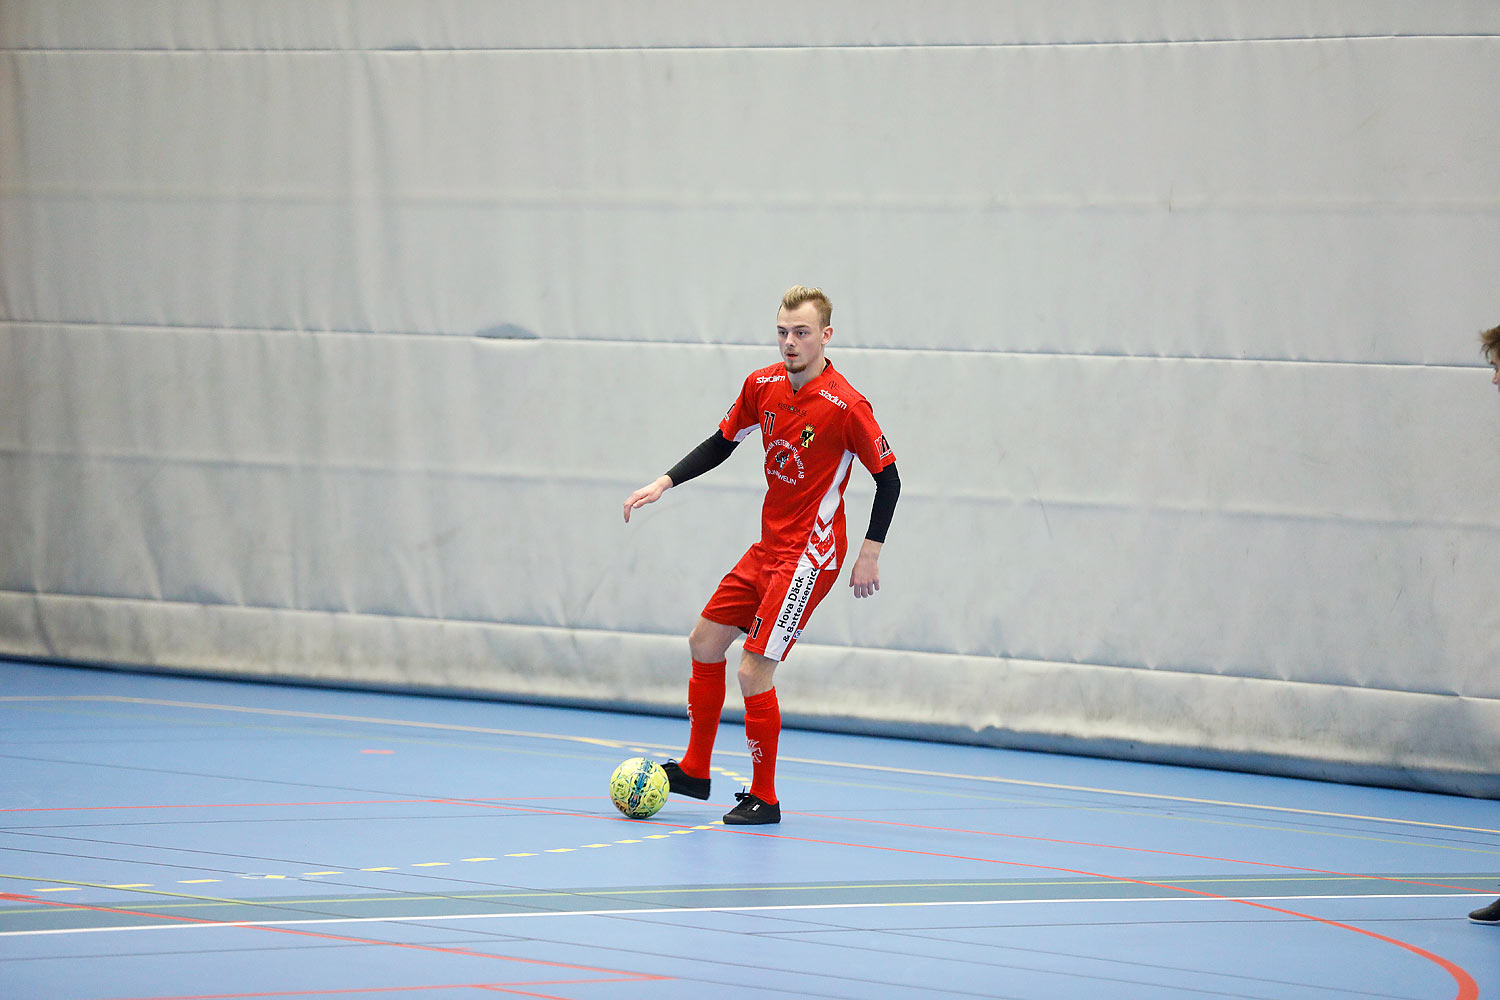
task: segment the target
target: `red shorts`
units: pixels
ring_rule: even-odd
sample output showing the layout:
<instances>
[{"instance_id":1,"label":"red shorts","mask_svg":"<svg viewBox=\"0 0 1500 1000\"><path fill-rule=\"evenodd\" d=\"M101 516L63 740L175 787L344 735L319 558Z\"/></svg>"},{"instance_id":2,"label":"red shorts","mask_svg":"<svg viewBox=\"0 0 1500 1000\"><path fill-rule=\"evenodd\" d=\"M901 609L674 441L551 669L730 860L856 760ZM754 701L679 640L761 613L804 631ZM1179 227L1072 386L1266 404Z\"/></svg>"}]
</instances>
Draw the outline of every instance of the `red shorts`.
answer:
<instances>
[{"instance_id":1,"label":"red shorts","mask_svg":"<svg viewBox=\"0 0 1500 1000\"><path fill-rule=\"evenodd\" d=\"M742 557L732 570L725 576L702 612L703 617L716 623L737 627L746 632L745 649L777 661L785 659L817 605L836 582L838 563L827 569L818 569L806 559L779 559L769 556L760 543L756 543Z\"/></svg>"}]
</instances>

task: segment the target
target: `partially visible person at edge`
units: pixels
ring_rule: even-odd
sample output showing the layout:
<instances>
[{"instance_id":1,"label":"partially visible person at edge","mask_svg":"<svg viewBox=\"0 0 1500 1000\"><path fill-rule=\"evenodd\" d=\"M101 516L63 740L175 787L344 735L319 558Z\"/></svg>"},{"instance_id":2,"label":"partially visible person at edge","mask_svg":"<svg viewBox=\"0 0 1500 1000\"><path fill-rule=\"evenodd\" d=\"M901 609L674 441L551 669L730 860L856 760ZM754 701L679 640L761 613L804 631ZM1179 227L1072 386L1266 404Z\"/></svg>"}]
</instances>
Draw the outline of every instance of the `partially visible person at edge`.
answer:
<instances>
[{"instance_id":1,"label":"partially visible person at edge","mask_svg":"<svg viewBox=\"0 0 1500 1000\"><path fill-rule=\"evenodd\" d=\"M830 300L820 289L797 285L785 292L776 318L781 361L750 373L718 429L664 475L636 491L624 502L624 519L665 492L715 468L755 429L761 432L767 488L761 515L761 536L719 584L688 638L693 667L688 684L689 740L682 760L665 763L671 792L705 800L710 795L710 762L726 691L726 650L737 637L745 637L737 675L745 706L745 731L753 768L749 791L736 793L737 805L722 818L726 825L779 824L782 813L774 783L781 721L773 674L802 633L815 607L833 587L847 552L843 495L855 459L874 477L876 488L870 523L849 575L855 598L871 597L880 587L878 559L901 487L893 452L876 421L871 405L834 367L824 351L833 335Z\"/></svg>"},{"instance_id":2,"label":"partially visible person at edge","mask_svg":"<svg viewBox=\"0 0 1500 1000\"><path fill-rule=\"evenodd\" d=\"M1481 333L1481 351L1493 370L1492 384L1500 388L1500 325ZM1469 919L1477 923L1500 926L1500 898L1488 905L1469 914Z\"/></svg>"}]
</instances>

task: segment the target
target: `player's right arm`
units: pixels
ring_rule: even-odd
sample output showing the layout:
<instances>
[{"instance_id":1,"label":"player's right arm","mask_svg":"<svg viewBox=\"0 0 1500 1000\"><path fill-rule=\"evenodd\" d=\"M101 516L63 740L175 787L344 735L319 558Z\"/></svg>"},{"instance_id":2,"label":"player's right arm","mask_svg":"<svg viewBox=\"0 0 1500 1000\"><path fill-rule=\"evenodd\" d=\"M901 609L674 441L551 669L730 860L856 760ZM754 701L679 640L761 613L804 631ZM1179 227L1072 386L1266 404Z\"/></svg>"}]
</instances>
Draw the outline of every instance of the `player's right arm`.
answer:
<instances>
[{"instance_id":1,"label":"player's right arm","mask_svg":"<svg viewBox=\"0 0 1500 1000\"><path fill-rule=\"evenodd\" d=\"M628 523L633 510L657 500L674 484L670 477L663 474L651 483L636 490L625 501L623 511L624 521Z\"/></svg>"},{"instance_id":2,"label":"player's right arm","mask_svg":"<svg viewBox=\"0 0 1500 1000\"><path fill-rule=\"evenodd\" d=\"M740 393L715 432L697 446L686 456L664 474L651 483L635 491L624 504L624 519L628 524L632 511L659 499L666 490L708 472L726 460L740 441L760 425L757 390L760 383L754 382L755 372L745 378Z\"/></svg>"},{"instance_id":3,"label":"player's right arm","mask_svg":"<svg viewBox=\"0 0 1500 1000\"><path fill-rule=\"evenodd\" d=\"M716 431L663 475L647 485L637 490L625 501L623 513L625 522L629 523L631 511L657 500L672 486L684 483L713 469L727 459L737 445L736 441L726 439L721 432Z\"/></svg>"}]
</instances>

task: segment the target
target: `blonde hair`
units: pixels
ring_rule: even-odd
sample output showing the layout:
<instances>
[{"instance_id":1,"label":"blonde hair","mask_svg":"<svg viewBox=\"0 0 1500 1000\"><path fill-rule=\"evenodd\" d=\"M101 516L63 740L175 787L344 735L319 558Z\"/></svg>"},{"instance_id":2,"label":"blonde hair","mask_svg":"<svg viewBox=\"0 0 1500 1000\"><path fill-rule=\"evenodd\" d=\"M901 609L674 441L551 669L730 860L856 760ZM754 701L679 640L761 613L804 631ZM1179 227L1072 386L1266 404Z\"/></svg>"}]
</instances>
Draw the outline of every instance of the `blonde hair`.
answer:
<instances>
[{"instance_id":1,"label":"blonde hair","mask_svg":"<svg viewBox=\"0 0 1500 1000\"><path fill-rule=\"evenodd\" d=\"M1497 326L1481 333L1482 352L1488 361L1500 365L1500 325Z\"/></svg>"},{"instance_id":2,"label":"blonde hair","mask_svg":"<svg viewBox=\"0 0 1500 1000\"><path fill-rule=\"evenodd\" d=\"M782 297L781 307L788 310L793 310L808 302L816 303L820 319L820 326L827 327L831 324L832 305L830 299L820 288L806 286L798 284L788 289Z\"/></svg>"}]
</instances>

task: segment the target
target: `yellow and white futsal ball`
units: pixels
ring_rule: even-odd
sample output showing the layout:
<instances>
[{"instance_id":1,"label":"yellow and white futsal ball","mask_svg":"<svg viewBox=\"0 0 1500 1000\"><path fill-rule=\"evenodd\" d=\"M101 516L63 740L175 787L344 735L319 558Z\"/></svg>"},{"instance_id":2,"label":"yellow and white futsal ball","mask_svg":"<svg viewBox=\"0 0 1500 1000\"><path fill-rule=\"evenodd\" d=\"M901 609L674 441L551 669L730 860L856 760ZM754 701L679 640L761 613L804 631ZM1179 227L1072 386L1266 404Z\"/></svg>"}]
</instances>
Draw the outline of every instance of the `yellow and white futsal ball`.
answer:
<instances>
[{"instance_id":1,"label":"yellow and white futsal ball","mask_svg":"<svg viewBox=\"0 0 1500 1000\"><path fill-rule=\"evenodd\" d=\"M634 757L624 761L614 770L610 780L610 795L615 806L626 816L633 819L646 819L657 813L665 803L669 792L669 781L666 773L660 765L643 757Z\"/></svg>"}]
</instances>

